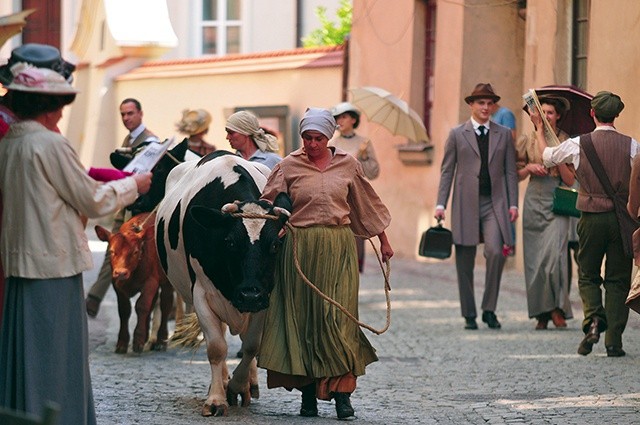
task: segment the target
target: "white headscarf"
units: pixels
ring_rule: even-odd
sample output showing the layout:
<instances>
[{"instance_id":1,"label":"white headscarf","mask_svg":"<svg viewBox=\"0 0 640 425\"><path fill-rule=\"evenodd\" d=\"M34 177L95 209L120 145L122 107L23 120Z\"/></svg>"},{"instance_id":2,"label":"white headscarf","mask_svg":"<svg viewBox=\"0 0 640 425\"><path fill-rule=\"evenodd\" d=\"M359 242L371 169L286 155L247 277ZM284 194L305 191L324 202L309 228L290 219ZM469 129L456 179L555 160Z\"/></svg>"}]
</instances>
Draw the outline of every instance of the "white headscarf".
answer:
<instances>
[{"instance_id":1,"label":"white headscarf","mask_svg":"<svg viewBox=\"0 0 640 425\"><path fill-rule=\"evenodd\" d=\"M332 114L329 110L320 108L308 108L305 113L300 123L300 134L302 135L305 131L312 130L318 131L329 139L332 138L337 127L337 124Z\"/></svg>"},{"instance_id":2,"label":"white headscarf","mask_svg":"<svg viewBox=\"0 0 640 425\"><path fill-rule=\"evenodd\" d=\"M231 115L228 119L225 128L229 129L240 134L251 137L261 151L266 152L279 152L278 140L275 136L266 133L259 125L257 117L249 111L240 111Z\"/></svg>"}]
</instances>

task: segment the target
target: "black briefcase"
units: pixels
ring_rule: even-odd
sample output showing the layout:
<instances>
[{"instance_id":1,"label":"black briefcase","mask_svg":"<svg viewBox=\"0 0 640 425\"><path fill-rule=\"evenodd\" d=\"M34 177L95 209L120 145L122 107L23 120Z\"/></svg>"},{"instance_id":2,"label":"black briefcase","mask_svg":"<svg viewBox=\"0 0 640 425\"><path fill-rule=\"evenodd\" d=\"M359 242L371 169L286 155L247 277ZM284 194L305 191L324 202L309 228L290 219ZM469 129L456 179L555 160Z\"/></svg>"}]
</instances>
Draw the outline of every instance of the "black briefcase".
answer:
<instances>
[{"instance_id":1,"label":"black briefcase","mask_svg":"<svg viewBox=\"0 0 640 425\"><path fill-rule=\"evenodd\" d=\"M422 234L418 252L420 256L441 259L445 259L451 257L452 245L452 234L450 230L443 227L439 222L436 226L430 228Z\"/></svg>"}]
</instances>

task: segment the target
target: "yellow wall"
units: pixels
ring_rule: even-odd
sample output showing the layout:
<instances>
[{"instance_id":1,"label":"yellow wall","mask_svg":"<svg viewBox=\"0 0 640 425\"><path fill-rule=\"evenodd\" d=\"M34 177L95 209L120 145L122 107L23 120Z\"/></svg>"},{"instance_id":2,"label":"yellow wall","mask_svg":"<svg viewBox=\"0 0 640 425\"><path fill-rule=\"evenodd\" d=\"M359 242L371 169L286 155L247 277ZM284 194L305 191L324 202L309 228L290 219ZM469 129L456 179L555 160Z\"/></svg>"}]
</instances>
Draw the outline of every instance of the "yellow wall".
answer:
<instances>
[{"instance_id":1,"label":"yellow wall","mask_svg":"<svg viewBox=\"0 0 640 425\"><path fill-rule=\"evenodd\" d=\"M119 146L128 132L120 122L118 106L121 100L128 97L136 98L141 102L144 114L144 124L162 139L175 137L179 140L184 137L175 131L175 123L180 121L182 109L204 108L211 113L213 120L206 140L221 149L230 149L224 129L226 118L238 107L276 106L285 105L290 108L290 126L295 143L299 143L297 133L297 125L306 108L312 106L329 108L340 101L341 67L327 67L299 69L285 69L266 71L243 71L243 61L238 61L233 72L216 72L229 64L210 65L203 71L198 71L186 78L179 75L191 65L141 67L142 72L124 74L115 81L110 109L105 114L112 126L102 126L101 138L105 141L106 154L99 158L95 158L94 163L108 166L108 152ZM247 65L251 69L251 61L245 61Z\"/></svg>"},{"instance_id":2,"label":"yellow wall","mask_svg":"<svg viewBox=\"0 0 640 425\"><path fill-rule=\"evenodd\" d=\"M601 90L608 90L620 95L626 105L616 122L616 126L620 131L640 140L640 97L638 89L640 78L640 14L640 2L633 0L617 0L614 7L608 2L591 1L590 26L590 34L597 34L590 37L589 43L588 64L587 74L588 78L588 91L594 94Z\"/></svg>"}]
</instances>

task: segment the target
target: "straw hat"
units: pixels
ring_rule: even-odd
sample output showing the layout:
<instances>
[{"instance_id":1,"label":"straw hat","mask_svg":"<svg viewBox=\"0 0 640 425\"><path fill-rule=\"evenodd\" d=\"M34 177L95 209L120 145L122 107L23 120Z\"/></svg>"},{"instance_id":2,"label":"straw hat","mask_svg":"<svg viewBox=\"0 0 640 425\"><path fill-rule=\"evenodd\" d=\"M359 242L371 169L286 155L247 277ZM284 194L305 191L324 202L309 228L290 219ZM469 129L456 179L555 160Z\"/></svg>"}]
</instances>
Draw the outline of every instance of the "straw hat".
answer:
<instances>
[{"instance_id":1,"label":"straw hat","mask_svg":"<svg viewBox=\"0 0 640 425\"><path fill-rule=\"evenodd\" d=\"M24 92L31 92L44 94L59 95L75 94L80 91L70 85L64 77L55 71L44 68L38 68L25 63L19 63L12 66L11 70L14 76L12 81L6 88L9 90Z\"/></svg>"},{"instance_id":2,"label":"straw hat","mask_svg":"<svg viewBox=\"0 0 640 425\"><path fill-rule=\"evenodd\" d=\"M176 123L177 130L181 133L186 134L190 136L204 132L209 128L212 119L210 114L205 109L190 110L186 109L182 111L182 118L180 122Z\"/></svg>"}]
</instances>

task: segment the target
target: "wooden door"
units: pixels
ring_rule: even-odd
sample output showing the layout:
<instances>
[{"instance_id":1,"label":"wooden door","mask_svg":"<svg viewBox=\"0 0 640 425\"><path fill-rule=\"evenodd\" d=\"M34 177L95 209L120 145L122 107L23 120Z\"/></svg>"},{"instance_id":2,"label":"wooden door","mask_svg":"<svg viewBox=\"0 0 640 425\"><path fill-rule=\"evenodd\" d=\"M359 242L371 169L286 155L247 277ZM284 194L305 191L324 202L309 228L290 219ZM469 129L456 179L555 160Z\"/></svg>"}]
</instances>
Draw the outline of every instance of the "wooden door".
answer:
<instances>
[{"instance_id":1,"label":"wooden door","mask_svg":"<svg viewBox=\"0 0 640 425\"><path fill-rule=\"evenodd\" d=\"M24 27L22 36L23 44L30 43L35 43L48 44L60 49L61 41L61 0L22 0L22 9L25 10L33 8L37 10L27 17L27 25Z\"/></svg>"}]
</instances>

